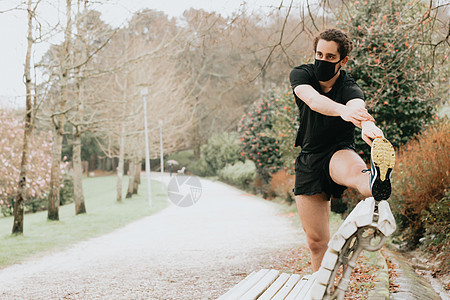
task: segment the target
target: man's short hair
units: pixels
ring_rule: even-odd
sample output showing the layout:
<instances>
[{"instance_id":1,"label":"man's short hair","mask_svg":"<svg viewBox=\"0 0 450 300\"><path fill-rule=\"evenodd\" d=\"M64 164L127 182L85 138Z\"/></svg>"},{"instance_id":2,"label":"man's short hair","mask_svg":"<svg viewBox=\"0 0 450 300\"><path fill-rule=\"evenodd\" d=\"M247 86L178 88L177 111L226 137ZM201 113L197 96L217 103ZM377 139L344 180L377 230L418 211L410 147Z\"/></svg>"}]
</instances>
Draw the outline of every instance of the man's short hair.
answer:
<instances>
[{"instance_id":1,"label":"man's short hair","mask_svg":"<svg viewBox=\"0 0 450 300\"><path fill-rule=\"evenodd\" d=\"M321 39L328 41L333 41L337 43L338 45L338 51L340 55L340 59L344 58L350 54L353 48L353 44L351 40L346 33L338 29L327 29L319 34L319 36L316 36L314 40L314 51L316 51L318 42Z\"/></svg>"}]
</instances>

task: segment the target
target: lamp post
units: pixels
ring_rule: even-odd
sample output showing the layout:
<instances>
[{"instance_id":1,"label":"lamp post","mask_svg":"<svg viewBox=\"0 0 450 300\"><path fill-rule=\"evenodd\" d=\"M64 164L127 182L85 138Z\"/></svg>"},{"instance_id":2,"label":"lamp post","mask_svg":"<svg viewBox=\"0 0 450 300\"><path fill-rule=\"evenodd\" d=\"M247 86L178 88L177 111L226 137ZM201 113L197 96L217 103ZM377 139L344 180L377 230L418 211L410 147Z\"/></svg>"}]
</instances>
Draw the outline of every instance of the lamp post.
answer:
<instances>
[{"instance_id":1,"label":"lamp post","mask_svg":"<svg viewBox=\"0 0 450 300\"><path fill-rule=\"evenodd\" d=\"M141 91L141 95L143 96L144 112L144 123L145 129L144 127L145 137L145 145L146 151L145 166L147 181L148 201L150 208L152 205L151 183L150 181L150 168L149 147L148 127L147 116L147 110L146 97L148 93L148 89L147 87L143 87Z\"/></svg>"}]
</instances>

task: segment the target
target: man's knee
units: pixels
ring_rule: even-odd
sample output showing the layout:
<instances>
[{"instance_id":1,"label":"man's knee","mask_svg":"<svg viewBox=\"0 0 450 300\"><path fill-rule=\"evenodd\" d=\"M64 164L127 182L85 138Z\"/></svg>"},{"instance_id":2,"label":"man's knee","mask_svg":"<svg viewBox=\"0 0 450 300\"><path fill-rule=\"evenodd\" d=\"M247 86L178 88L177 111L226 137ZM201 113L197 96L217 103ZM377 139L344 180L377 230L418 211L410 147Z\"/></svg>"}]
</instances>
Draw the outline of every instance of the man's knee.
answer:
<instances>
[{"instance_id":1,"label":"man's knee","mask_svg":"<svg viewBox=\"0 0 450 300\"><path fill-rule=\"evenodd\" d=\"M344 153L337 152L332 158L330 162L330 166L329 170L331 179L338 184L345 186L354 188L358 188L360 184L361 179L366 176L361 171L366 168L365 164L359 156L355 153L348 151Z\"/></svg>"},{"instance_id":2,"label":"man's knee","mask_svg":"<svg viewBox=\"0 0 450 300\"><path fill-rule=\"evenodd\" d=\"M316 238L308 237L307 236L307 240L308 246L310 250L313 254L316 254L325 252L328 246L329 238L327 237L320 238L314 237Z\"/></svg>"}]
</instances>

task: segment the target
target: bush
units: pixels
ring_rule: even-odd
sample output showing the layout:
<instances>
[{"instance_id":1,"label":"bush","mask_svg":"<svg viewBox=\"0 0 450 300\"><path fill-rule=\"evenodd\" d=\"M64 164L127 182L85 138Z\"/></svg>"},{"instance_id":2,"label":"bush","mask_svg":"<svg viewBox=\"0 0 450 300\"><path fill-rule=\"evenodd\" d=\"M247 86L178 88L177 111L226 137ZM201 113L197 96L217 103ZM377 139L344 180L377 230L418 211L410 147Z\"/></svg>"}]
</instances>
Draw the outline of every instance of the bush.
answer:
<instances>
[{"instance_id":1,"label":"bush","mask_svg":"<svg viewBox=\"0 0 450 300\"><path fill-rule=\"evenodd\" d=\"M23 144L24 121L17 117L15 117L13 112L4 111L0 110L0 149L0 204L3 215L7 215L11 213L14 205L14 199L17 193ZM29 159L26 182L26 195L25 206L30 207L32 211L41 204L36 203L45 201L49 192L52 140L52 133L34 130L29 142ZM68 165L66 161L61 164L61 171Z\"/></svg>"},{"instance_id":2,"label":"bush","mask_svg":"<svg viewBox=\"0 0 450 300\"><path fill-rule=\"evenodd\" d=\"M434 55L444 57L446 53L444 46L433 49L425 42L433 38L435 30L427 3L420 1L411 4L407 1L391 1L387 3L380 1L357 1L349 4L350 10L348 16L351 22L346 22L348 31L353 40L355 47L348 65L348 69L364 92L371 112L385 135L396 148L406 143L417 134L431 121L433 114L433 104L439 100L433 88L435 84L431 81L438 81L445 69L439 70L439 66L430 67L434 62ZM356 139L356 147L360 155L368 160L369 156L365 142L361 139Z\"/></svg>"},{"instance_id":3,"label":"bush","mask_svg":"<svg viewBox=\"0 0 450 300\"><path fill-rule=\"evenodd\" d=\"M63 205L74 202L74 188L73 177L69 174L65 173L63 176L63 181L62 179L63 184L61 188L60 189L60 205Z\"/></svg>"},{"instance_id":4,"label":"bush","mask_svg":"<svg viewBox=\"0 0 450 300\"><path fill-rule=\"evenodd\" d=\"M445 196L437 202L430 205L429 210L426 210L421 213L421 217L424 222L425 231L424 235L424 239L421 239L423 247L426 251L434 255L437 255L439 260L441 261L440 266L441 270L445 273L450 272L450 262L448 258L450 255L450 231L448 223L450 219L450 190L447 190Z\"/></svg>"},{"instance_id":5,"label":"bush","mask_svg":"<svg viewBox=\"0 0 450 300\"><path fill-rule=\"evenodd\" d=\"M441 224L448 224L448 215L436 214L440 202L444 201L450 185L450 178L449 174L450 166L450 123L448 119L442 121L435 125L430 127L414 140L412 140L403 148L399 152L395 169L393 175L393 190L390 202L398 224L399 229L404 240L410 248L416 247L421 239L426 233L426 229Z\"/></svg>"},{"instance_id":6,"label":"bush","mask_svg":"<svg viewBox=\"0 0 450 300\"><path fill-rule=\"evenodd\" d=\"M218 172L219 179L230 184L240 187L246 190L249 190L251 184L255 178L256 174L256 168L254 163L250 160L246 160L245 163L241 162L238 162L233 165L228 165L222 169Z\"/></svg>"},{"instance_id":7,"label":"bush","mask_svg":"<svg viewBox=\"0 0 450 300\"><path fill-rule=\"evenodd\" d=\"M205 177L210 176L215 176L216 174L212 168L207 163L204 159L205 158L201 158L197 161L192 161L187 165L186 169L193 174L197 176Z\"/></svg>"},{"instance_id":8,"label":"bush","mask_svg":"<svg viewBox=\"0 0 450 300\"><path fill-rule=\"evenodd\" d=\"M25 203L25 212L30 212L34 213L40 211L47 210L48 208L48 198L42 198L32 197L34 198L29 198Z\"/></svg>"},{"instance_id":9,"label":"bush","mask_svg":"<svg viewBox=\"0 0 450 300\"><path fill-rule=\"evenodd\" d=\"M277 109L277 102L280 100L273 94L267 99L258 101L253 104L246 115L241 120L240 129L242 146L241 155L243 158L254 161L258 175L264 182L269 183L271 175L280 169L283 164L281 160L281 156L279 146L279 141L273 137L274 133L273 128L273 122L274 114Z\"/></svg>"},{"instance_id":10,"label":"bush","mask_svg":"<svg viewBox=\"0 0 450 300\"><path fill-rule=\"evenodd\" d=\"M278 141L278 146L280 151L282 164L285 170L290 174L295 174L295 160L302 148L298 147L294 147L298 126L299 128L299 115L297 106L294 100L293 93L289 86L289 88L283 84L283 87L274 91L277 105L273 115L273 128L270 136L274 138Z\"/></svg>"},{"instance_id":11,"label":"bush","mask_svg":"<svg viewBox=\"0 0 450 300\"><path fill-rule=\"evenodd\" d=\"M239 138L236 133L225 133L217 134L213 135L208 141L209 142L201 147L201 170L198 170L208 175L216 175L218 171L223 168L228 164L233 164L241 159L239 154L240 150Z\"/></svg>"},{"instance_id":12,"label":"bush","mask_svg":"<svg viewBox=\"0 0 450 300\"><path fill-rule=\"evenodd\" d=\"M289 203L293 203L294 199L293 189L295 181L295 176L291 174L286 170L281 170L273 174L270 184L270 189L274 192L275 196L280 198Z\"/></svg>"}]
</instances>

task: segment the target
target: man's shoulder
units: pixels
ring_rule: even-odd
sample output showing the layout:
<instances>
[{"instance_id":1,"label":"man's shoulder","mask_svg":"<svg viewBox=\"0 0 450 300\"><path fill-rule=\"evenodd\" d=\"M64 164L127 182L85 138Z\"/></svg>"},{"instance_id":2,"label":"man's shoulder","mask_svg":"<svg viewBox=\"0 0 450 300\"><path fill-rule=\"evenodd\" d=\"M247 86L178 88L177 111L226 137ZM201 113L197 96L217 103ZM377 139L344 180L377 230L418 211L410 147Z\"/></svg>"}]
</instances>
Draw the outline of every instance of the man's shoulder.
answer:
<instances>
[{"instance_id":1,"label":"man's shoulder","mask_svg":"<svg viewBox=\"0 0 450 300\"><path fill-rule=\"evenodd\" d=\"M344 92L344 97L347 101L348 100L355 98L359 98L364 99L364 93L355 80L349 73L343 70L344 71L342 83L342 87Z\"/></svg>"},{"instance_id":2,"label":"man's shoulder","mask_svg":"<svg viewBox=\"0 0 450 300\"><path fill-rule=\"evenodd\" d=\"M358 86L355 80L347 71L343 70L341 71L345 74L343 74L343 80L342 82L344 86L350 86L355 85L353 86Z\"/></svg>"},{"instance_id":3,"label":"man's shoulder","mask_svg":"<svg viewBox=\"0 0 450 300\"><path fill-rule=\"evenodd\" d=\"M313 65L311 64L303 64L293 68L290 74L290 79L292 87L295 88L295 86L302 84L311 84L311 83L315 77L314 72Z\"/></svg>"},{"instance_id":4,"label":"man's shoulder","mask_svg":"<svg viewBox=\"0 0 450 300\"><path fill-rule=\"evenodd\" d=\"M308 73L311 72L313 73L314 71L314 65L312 64L303 64L298 66L297 66L293 68L292 72L296 71L301 70L308 72Z\"/></svg>"}]
</instances>

